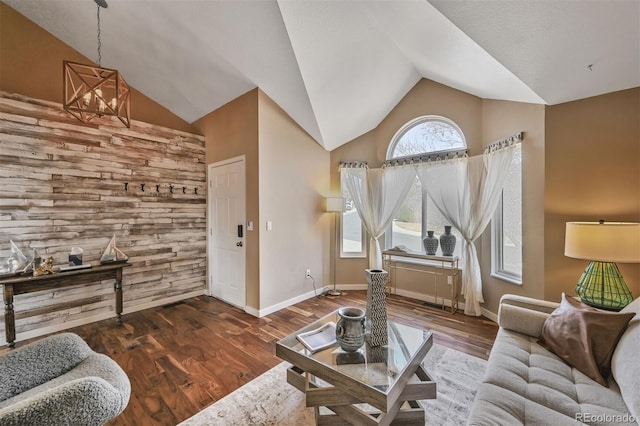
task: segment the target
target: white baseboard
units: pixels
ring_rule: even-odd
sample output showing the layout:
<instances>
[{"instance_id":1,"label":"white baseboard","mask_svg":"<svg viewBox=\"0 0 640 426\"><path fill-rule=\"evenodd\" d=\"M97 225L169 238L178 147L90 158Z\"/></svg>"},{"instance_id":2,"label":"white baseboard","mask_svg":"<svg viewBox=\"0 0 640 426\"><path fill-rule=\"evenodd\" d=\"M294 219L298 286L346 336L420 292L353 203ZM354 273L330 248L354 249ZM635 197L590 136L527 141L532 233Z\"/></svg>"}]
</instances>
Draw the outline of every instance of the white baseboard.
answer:
<instances>
[{"instance_id":1,"label":"white baseboard","mask_svg":"<svg viewBox=\"0 0 640 426\"><path fill-rule=\"evenodd\" d=\"M498 315L490 311L485 308L481 308L481 312L483 316L489 319L497 324L498 322Z\"/></svg>"},{"instance_id":2,"label":"white baseboard","mask_svg":"<svg viewBox=\"0 0 640 426\"><path fill-rule=\"evenodd\" d=\"M109 311L98 314L40 328L38 328L24 332L16 333L16 342L38 337L84 325L90 323L112 318L115 318L115 311ZM142 304L123 308L123 315L155 307L177 302L186 299L206 294L206 289L195 291ZM0 338L0 345L3 346L7 344L5 335Z\"/></svg>"},{"instance_id":3,"label":"white baseboard","mask_svg":"<svg viewBox=\"0 0 640 426\"><path fill-rule=\"evenodd\" d=\"M315 291L311 291L268 307L258 310L252 307L245 307L245 312L249 313L249 314L259 318L270 314L278 311L287 307L316 296L316 294L320 295L329 290L330 288L328 285L323 287L319 288Z\"/></svg>"}]
</instances>

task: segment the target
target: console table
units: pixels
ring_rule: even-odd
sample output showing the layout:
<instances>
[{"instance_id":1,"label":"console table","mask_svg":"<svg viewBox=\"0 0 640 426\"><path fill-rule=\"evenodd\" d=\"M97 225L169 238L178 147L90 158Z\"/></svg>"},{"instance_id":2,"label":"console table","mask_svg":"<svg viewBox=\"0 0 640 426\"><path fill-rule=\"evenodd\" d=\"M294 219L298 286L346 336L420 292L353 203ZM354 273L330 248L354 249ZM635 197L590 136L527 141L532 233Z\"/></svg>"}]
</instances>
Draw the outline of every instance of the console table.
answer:
<instances>
[{"instance_id":1,"label":"console table","mask_svg":"<svg viewBox=\"0 0 640 426\"><path fill-rule=\"evenodd\" d=\"M5 331L7 344L11 348L15 346L15 313L13 303L15 295L30 293L45 290L51 290L105 280L115 279L114 288L116 302L115 307L118 322L121 323L121 315L123 310L122 283L123 268L132 265L123 261L101 265L95 265L90 268L56 273L37 277L26 275L0 279L0 285L3 285Z\"/></svg>"},{"instance_id":2,"label":"console table","mask_svg":"<svg viewBox=\"0 0 640 426\"><path fill-rule=\"evenodd\" d=\"M397 285L396 280L396 269L417 272L429 275L433 278L432 284L433 288L434 304L441 306L442 310L446 310L446 304L444 296L439 296L438 291L438 287L444 285L449 285L450 307L449 312L453 314L458 310L458 306L460 270L458 266L459 258L454 256L443 256L427 255L419 253L394 251L395 250L387 250L382 252L383 260L383 266L389 273L389 291ZM398 266L397 263L402 263L402 259L413 259L430 262L421 269L402 266ZM433 270L426 270L424 267L429 268Z\"/></svg>"}]
</instances>

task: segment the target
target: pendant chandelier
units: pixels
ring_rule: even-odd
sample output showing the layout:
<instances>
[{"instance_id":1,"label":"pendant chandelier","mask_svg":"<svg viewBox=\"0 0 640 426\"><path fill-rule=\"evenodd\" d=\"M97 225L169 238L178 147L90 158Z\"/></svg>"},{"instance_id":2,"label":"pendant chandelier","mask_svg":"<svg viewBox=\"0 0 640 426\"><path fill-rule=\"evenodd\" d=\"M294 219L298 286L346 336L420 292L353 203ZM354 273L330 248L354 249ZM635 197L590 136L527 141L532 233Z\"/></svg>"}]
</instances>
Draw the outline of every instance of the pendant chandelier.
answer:
<instances>
[{"instance_id":1,"label":"pendant chandelier","mask_svg":"<svg viewBox=\"0 0 640 426\"><path fill-rule=\"evenodd\" d=\"M97 34L98 66L86 65L63 60L63 93L64 99L63 108L81 121L87 123L97 117L108 116L116 116L126 127L130 127L130 88L117 70L101 67L100 9L108 7L106 0L94 0L97 5Z\"/></svg>"}]
</instances>

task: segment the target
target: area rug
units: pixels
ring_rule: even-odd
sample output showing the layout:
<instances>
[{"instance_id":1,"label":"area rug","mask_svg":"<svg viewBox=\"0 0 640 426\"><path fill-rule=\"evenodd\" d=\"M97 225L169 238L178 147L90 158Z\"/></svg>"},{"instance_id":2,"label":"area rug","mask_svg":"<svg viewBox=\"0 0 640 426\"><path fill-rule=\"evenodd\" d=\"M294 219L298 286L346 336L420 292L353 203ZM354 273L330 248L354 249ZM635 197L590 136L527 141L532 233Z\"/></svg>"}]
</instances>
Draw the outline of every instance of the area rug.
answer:
<instances>
[{"instance_id":1,"label":"area rug","mask_svg":"<svg viewBox=\"0 0 640 426\"><path fill-rule=\"evenodd\" d=\"M313 408L305 408L304 395L286 382L286 370L290 365L283 362L180 424L180 426L239 425L254 426L299 426L315 424ZM449 348L434 344L424 361L424 366L437 384L437 399L419 401L426 408L426 425L449 426L456 426L465 424L479 383L484 374L486 361Z\"/></svg>"}]
</instances>

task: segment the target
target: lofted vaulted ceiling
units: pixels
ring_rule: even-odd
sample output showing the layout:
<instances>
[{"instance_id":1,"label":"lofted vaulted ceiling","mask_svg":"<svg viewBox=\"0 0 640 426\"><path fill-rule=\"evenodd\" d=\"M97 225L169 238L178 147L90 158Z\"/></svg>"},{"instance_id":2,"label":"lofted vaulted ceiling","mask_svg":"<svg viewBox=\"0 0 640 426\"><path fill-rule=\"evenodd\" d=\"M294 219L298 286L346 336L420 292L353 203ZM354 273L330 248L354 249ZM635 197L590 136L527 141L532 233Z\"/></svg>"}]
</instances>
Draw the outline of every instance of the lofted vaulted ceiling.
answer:
<instances>
[{"instance_id":1,"label":"lofted vaulted ceiling","mask_svg":"<svg viewBox=\"0 0 640 426\"><path fill-rule=\"evenodd\" d=\"M368 0L364 1L346 0L108 0L109 8L101 10L102 65L119 69L128 83L190 123L258 86L326 149L331 150L376 127L418 80L427 78L483 98L547 104L554 104L640 86L640 0L518 0ZM93 0L2 0L87 57L97 60L97 7Z\"/></svg>"}]
</instances>

